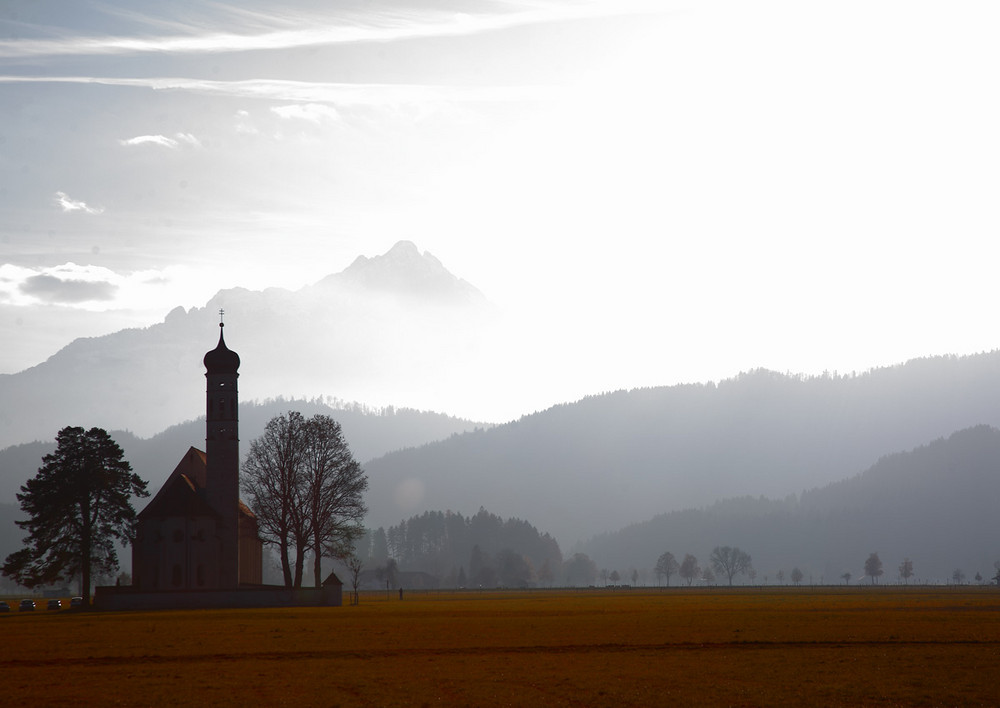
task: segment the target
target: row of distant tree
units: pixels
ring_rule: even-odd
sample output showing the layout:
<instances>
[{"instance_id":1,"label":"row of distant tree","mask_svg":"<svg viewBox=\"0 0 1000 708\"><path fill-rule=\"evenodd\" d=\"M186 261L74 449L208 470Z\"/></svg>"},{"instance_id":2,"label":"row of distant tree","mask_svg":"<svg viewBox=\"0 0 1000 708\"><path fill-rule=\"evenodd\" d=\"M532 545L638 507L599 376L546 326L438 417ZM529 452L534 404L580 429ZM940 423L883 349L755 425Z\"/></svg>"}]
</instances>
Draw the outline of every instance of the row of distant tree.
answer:
<instances>
[{"instance_id":1,"label":"row of distant tree","mask_svg":"<svg viewBox=\"0 0 1000 708\"><path fill-rule=\"evenodd\" d=\"M654 569L658 582L669 585L672 576L677 576L689 585L698 580L708 584L716 583L716 574L726 579L731 586L736 576L745 574L752 583L756 582L757 574L749 554L736 547L723 546L714 548L707 566L701 567L696 557L688 552L680 563L671 552L665 552L658 558ZM872 552L864 562L865 577L873 584L877 584L884 573L883 564L877 552ZM914 565L912 560L906 556L898 567L899 578L906 584L914 577ZM801 584L805 574L797 567L793 567L787 578L795 585ZM959 568L952 573L952 582L962 584L966 579L965 573ZM1000 586L1000 560L993 564L997 574L991 580ZM784 584L786 577L783 570L778 570L774 578L778 584ZM839 576L848 585L853 577L849 571ZM978 584L984 581L983 576L977 572L974 579Z\"/></svg>"},{"instance_id":2,"label":"row of distant tree","mask_svg":"<svg viewBox=\"0 0 1000 708\"><path fill-rule=\"evenodd\" d=\"M672 576L677 575L689 585L699 578L708 583L716 582L716 573L723 577L732 585L735 577L742 574L748 574L752 582L756 578L756 572L752 566L752 559L750 555L737 547L719 546L713 549L707 566L702 569L697 558L688 552L679 563L671 552L664 552L657 560L654 569L658 582L665 580L668 586Z\"/></svg>"},{"instance_id":3,"label":"row of distant tree","mask_svg":"<svg viewBox=\"0 0 1000 708\"><path fill-rule=\"evenodd\" d=\"M365 560L366 566L373 569L385 566L390 559L405 571L423 571L437 578L445 585L475 587L544 585L554 583L560 578L563 559L559 545L550 535L541 533L528 522L514 518L504 519L481 508L475 515L467 516L453 512L429 511L389 527L368 530L355 546L355 553Z\"/></svg>"}]
</instances>

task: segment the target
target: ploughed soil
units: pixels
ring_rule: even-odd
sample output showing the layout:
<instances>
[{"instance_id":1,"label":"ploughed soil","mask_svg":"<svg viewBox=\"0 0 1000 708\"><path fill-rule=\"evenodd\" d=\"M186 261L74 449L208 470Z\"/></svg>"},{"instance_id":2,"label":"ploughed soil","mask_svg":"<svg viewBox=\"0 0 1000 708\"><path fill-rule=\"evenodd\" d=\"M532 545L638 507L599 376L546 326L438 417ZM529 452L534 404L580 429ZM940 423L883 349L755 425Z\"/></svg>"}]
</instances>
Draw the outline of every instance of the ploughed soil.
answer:
<instances>
[{"instance_id":1,"label":"ploughed soil","mask_svg":"<svg viewBox=\"0 0 1000 708\"><path fill-rule=\"evenodd\" d=\"M683 588L494 592L450 592L362 595L360 605L335 608L129 612L120 613L49 611L0 615L0 658L3 704L13 706L93 704L135 706L188 705L393 706L397 705L696 706L778 706L782 705L893 706L996 705L1000 700L1000 591L996 588L854 587L850 588Z\"/></svg>"}]
</instances>

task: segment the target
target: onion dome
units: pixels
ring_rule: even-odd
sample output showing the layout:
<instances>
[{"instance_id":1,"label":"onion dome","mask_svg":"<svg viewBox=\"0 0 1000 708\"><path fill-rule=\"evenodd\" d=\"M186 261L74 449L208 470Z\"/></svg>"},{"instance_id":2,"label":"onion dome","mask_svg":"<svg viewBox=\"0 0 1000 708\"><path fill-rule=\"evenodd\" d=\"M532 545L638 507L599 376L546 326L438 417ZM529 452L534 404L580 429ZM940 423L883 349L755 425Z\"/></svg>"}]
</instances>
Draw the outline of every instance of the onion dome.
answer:
<instances>
[{"instance_id":1,"label":"onion dome","mask_svg":"<svg viewBox=\"0 0 1000 708\"><path fill-rule=\"evenodd\" d=\"M237 353L228 349L224 341L223 332L224 324L220 322L220 337L217 347L213 350L206 353L203 362L209 374L217 374L236 373L240 364L240 359Z\"/></svg>"}]
</instances>

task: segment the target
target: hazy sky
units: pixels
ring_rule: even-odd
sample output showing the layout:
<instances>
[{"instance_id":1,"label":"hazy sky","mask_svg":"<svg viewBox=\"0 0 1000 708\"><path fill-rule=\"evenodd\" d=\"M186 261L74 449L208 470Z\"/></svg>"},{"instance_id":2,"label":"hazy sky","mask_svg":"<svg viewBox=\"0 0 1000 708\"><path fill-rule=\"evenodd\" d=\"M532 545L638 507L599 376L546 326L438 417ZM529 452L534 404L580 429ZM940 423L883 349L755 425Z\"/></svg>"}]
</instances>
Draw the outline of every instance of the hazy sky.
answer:
<instances>
[{"instance_id":1,"label":"hazy sky","mask_svg":"<svg viewBox=\"0 0 1000 708\"><path fill-rule=\"evenodd\" d=\"M977 352L997 348L994 243L1000 230L1000 5L994 2L548 0L312 1L171 2L7 0L0 9L0 372L12 373L40 362L74 338L156 323L174 306L202 306L220 287L302 287L407 238L439 258L452 272L474 284L519 328L506 402L477 401L479 416L498 419L609 389L724 378L759 366L790 372L852 371L933 354ZM457 399L453 411L474 409Z\"/></svg>"}]
</instances>

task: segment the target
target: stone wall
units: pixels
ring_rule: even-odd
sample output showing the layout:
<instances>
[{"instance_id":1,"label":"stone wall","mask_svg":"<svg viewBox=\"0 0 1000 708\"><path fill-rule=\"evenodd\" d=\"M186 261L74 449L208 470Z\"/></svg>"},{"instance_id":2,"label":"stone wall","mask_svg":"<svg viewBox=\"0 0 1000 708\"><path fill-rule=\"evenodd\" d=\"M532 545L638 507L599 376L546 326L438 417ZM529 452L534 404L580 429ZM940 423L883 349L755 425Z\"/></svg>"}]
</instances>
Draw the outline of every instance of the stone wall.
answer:
<instances>
[{"instance_id":1,"label":"stone wall","mask_svg":"<svg viewBox=\"0 0 1000 708\"><path fill-rule=\"evenodd\" d=\"M297 607L321 606L326 607L338 607L342 605L342 586L333 584L318 588L312 587L291 589L280 586L262 586L243 588L236 590L222 590L162 592L146 592L128 587L100 586L95 589L94 608L100 610L132 610L234 608Z\"/></svg>"}]
</instances>

